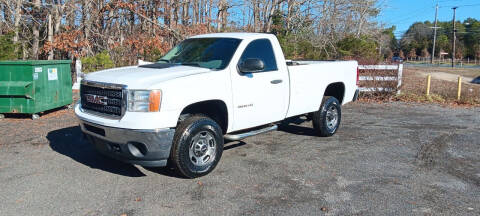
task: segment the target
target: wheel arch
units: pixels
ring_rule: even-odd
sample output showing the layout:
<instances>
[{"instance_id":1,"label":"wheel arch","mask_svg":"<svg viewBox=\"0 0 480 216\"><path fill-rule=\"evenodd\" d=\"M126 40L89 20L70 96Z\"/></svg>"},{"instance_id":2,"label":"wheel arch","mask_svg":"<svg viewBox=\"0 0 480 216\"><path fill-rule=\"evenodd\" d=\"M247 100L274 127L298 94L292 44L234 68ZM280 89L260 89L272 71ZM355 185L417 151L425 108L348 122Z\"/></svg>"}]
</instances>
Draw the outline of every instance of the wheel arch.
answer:
<instances>
[{"instance_id":1,"label":"wheel arch","mask_svg":"<svg viewBox=\"0 0 480 216\"><path fill-rule=\"evenodd\" d=\"M219 124L222 129L223 134L227 133L229 120L228 117L228 110L227 106L225 102L221 100L207 100L193 103L185 107L181 112L179 118L179 122L183 116L190 114L202 114L207 116L215 121Z\"/></svg>"},{"instance_id":2,"label":"wheel arch","mask_svg":"<svg viewBox=\"0 0 480 216\"><path fill-rule=\"evenodd\" d=\"M324 96L331 96L336 98L340 103L341 104L343 104L343 102L345 94L345 84L342 82L336 82L328 85L326 89L325 88Z\"/></svg>"}]
</instances>

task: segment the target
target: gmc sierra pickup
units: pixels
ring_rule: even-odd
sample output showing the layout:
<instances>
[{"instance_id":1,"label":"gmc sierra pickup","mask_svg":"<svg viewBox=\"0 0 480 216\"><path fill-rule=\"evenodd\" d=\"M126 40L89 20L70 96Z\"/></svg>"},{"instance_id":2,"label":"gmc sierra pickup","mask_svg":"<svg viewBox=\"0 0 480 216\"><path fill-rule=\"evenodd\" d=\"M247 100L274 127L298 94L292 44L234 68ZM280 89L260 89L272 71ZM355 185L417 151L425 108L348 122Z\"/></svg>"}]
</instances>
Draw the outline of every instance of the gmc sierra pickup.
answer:
<instances>
[{"instance_id":1,"label":"gmc sierra pickup","mask_svg":"<svg viewBox=\"0 0 480 216\"><path fill-rule=\"evenodd\" d=\"M206 175L214 169L222 156L224 140L238 140L254 135L277 129L277 125L287 118L305 115L309 116L320 136L332 136L338 129L341 119L341 106L358 98L358 66L356 61L286 61L277 38L270 34L248 33L218 33L194 36L178 44L156 63L152 64L111 69L87 74L81 82L80 100L75 107L75 112L80 121L81 128L89 141L103 154L125 162L145 166L161 166L172 165L180 175L191 178Z\"/></svg>"}]
</instances>

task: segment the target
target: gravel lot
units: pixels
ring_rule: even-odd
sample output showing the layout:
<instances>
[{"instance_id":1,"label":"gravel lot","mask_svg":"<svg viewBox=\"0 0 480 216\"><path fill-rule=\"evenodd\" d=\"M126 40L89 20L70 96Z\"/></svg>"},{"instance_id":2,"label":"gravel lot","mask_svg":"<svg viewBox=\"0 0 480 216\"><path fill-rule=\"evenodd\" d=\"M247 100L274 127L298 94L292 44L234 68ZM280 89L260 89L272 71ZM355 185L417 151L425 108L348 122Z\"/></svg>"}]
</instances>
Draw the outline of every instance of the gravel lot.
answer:
<instances>
[{"instance_id":1,"label":"gravel lot","mask_svg":"<svg viewBox=\"0 0 480 216\"><path fill-rule=\"evenodd\" d=\"M335 136L328 138L315 137L310 122L293 121L278 131L246 139L242 142L229 142L217 169L208 176L193 180L180 178L168 169L154 169L124 164L101 156L82 138L72 110L61 110L47 114L35 121L17 116L0 120L0 215L224 215L462 215L480 215L480 109L448 108L427 105L398 103L380 104L357 103L344 107L341 128Z\"/></svg>"}]
</instances>

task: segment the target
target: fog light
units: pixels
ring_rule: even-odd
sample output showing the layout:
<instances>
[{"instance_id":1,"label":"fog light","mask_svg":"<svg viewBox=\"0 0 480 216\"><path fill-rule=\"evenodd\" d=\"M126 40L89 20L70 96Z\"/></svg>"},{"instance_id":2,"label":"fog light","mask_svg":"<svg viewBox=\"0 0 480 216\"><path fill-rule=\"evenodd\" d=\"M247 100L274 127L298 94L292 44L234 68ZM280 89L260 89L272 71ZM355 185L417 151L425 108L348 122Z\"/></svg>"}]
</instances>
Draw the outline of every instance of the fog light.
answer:
<instances>
[{"instance_id":1,"label":"fog light","mask_svg":"<svg viewBox=\"0 0 480 216\"><path fill-rule=\"evenodd\" d=\"M145 156L147 153L147 149L145 145L145 144L137 142L129 142L127 145L129 151L133 156L138 157L140 158Z\"/></svg>"}]
</instances>

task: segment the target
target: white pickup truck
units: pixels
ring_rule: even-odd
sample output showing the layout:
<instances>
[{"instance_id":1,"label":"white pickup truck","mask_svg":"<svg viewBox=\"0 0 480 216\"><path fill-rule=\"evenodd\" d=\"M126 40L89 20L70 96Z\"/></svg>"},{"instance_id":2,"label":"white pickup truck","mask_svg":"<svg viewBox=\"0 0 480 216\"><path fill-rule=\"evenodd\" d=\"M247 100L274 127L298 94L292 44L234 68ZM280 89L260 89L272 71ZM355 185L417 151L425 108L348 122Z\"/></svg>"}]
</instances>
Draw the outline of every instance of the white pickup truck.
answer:
<instances>
[{"instance_id":1,"label":"white pickup truck","mask_svg":"<svg viewBox=\"0 0 480 216\"><path fill-rule=\"evenodd\" d=\"M308 115L320 136L331 136L337 131L341 118L341 106L358 98L358 65L356 61L286 61L277 38L271 34L245 33L218 33L195 36L185 40L172 49L156 63L152 64L112 69L87 74L82 81L80 92L81 99L75 107L75 112L80 121L81 128L87 138L101 152L116 159L129 163L156 167L172 165L180 175L191 178L206 175L214 169L222 155L224 140L238 140L261 133L277 129L277 124L290 117Z\"/></svg>"}]
</instances>

